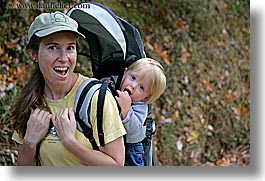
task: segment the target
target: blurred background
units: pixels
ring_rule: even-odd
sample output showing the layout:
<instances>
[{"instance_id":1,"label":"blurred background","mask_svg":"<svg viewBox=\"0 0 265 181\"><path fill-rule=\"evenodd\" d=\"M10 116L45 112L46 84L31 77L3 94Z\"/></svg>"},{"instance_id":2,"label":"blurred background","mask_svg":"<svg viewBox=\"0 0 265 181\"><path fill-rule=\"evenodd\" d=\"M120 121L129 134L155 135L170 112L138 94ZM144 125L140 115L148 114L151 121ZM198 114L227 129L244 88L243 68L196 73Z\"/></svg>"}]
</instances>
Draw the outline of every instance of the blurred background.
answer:
<instances>
[{"instance_id":1,"label":"blurred background","mask_svg":"<svg viewBox=\"0 0 265 181\"><path fill-rule=\"evenodd\" d=\"M124 0L97 0L110 8L113 12L133 25L139 30L144 43L147 56L157 60L164 66L167 78L167 88L165 92L153 106L153 116L156 122L156 132L154 138L157 166L250 166L250 0L244 0ZM0 46L0 165L16 166L17 152L17 144L10 139L13 132L10 122L7 118L11 104L29 77L29 71L32 63L24 50L29 26L36 16L42 12L49 12L57 10L65 12L72 6L81 1L64 1L65 8L30 8L21 4L52 3L58 3L58 1L38 1L0 0L2 5L0 9L0 27L1 31ZM86 75L91 75L89 60L79 57L77 68ZM85 49L86 45L81 42L80 49Z\"/></svg>"}]
</instances>

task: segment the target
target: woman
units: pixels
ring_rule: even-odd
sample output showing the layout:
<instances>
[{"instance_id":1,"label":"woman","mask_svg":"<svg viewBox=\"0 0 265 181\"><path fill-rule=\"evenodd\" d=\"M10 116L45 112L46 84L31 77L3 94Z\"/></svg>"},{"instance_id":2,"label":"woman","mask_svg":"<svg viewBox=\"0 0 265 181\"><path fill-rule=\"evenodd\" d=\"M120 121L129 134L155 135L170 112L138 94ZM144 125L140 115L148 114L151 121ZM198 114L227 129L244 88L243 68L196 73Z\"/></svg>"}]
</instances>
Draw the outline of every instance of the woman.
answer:
<instances>
[{"instance_id":1,"label":"woman","mask_svg":"<svg viewBox=\"0 0 265 181\"><path fill-rule=\"evenodd\" d=\"M74 72L77 59L77 52L76 48L77 38L84 35L77 31L78 24L71 18L60 12L43 13L37 17L31 25L28 32L28 38L27 51L29 55L35 63L36 67L31 76L29 81L22 91L20 95L15 101L10 117L14 124L15 130L12 139L19 143L17 165L43 165L66 166L93 165L113 165L122 166L124 163L124 147L123 136L126 132L120 120L118 111L115 100L109 92L106 96L104 107L103 126L105 137L105 147L100 147L100 151L93 150L90 143L83 134L76 129L76 121L74 115L73 109L76 92L79 86L87 77ZM92 125L96 125L96 109L97 96L94 96L92 100L91 109L95 111L91 111L90 118L91 116ZM95 137L98 144L97 132L95 128Z\"/></svg>"}]
</instances>

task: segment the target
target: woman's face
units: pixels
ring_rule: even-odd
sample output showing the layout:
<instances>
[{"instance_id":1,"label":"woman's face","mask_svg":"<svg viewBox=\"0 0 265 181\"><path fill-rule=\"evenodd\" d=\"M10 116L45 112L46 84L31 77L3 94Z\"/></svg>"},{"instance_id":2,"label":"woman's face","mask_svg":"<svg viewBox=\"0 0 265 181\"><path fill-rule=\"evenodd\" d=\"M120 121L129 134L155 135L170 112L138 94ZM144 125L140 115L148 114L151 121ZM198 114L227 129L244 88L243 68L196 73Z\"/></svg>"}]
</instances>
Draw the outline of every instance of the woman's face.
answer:
<instances>
[{"instance_id":1,"label":"woman's face","mask_svg":"<svg viewBox=\"0 0 265 181\"><path fill-rule=\"evenodd\" d=\"M70 83L73 78L73 71L76 65L77 54L76 45L77 36L75 33L64 31L60 32L54 33L43 38L40 44L37 56L37 60L41 71L43 75L45 82L50 87L57 86L61 86Z\"/></svg>"}]
</instances>

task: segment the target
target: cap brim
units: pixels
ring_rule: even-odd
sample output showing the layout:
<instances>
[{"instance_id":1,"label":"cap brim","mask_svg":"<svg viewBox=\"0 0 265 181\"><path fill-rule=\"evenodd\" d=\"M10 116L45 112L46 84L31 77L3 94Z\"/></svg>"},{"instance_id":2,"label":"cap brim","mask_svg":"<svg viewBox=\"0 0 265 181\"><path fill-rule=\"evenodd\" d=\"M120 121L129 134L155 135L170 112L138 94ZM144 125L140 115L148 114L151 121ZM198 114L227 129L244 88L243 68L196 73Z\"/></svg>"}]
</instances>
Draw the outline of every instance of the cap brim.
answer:
<instances>
[{"instance_id":1,"label":"cap brim","mask_svg":"<svg viewBox=\"0 0 265 181\"><path fill-rule=\"evenodd\" d=\"M61 31L70 31L75 33L79 35L84 38L86 37L81 33L72 29L72 28L65 26L53 26L55 27L51 27L43 30L40 30L34 33L39 37L43 37L51 34L54 33Z\"/></svg>"}]
</instances>

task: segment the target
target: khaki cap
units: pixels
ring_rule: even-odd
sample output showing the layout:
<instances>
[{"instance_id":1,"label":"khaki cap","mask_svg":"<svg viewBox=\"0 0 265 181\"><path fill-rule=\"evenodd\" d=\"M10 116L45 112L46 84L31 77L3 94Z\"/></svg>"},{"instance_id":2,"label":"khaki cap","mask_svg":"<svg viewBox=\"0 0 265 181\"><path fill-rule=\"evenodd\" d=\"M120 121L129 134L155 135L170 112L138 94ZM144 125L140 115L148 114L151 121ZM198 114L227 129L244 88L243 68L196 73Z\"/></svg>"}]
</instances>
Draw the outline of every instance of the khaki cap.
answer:
<instances>
[{"instance_id":1,"label":"khaki cap","mask_svg":"<svg viewBox=\"0 0 265 181\"><path fill-rule=\"evenodd\" d=\"M78 24L75 20L61 12L57 11L56 12L48 13L43 13L36 17L32 24L31 24L29 29L28 32L28 42L30 41L31 37L35 34L39 37L43 37L51 34L56 32L63 31L70 31L74 32L83 37L85 37L82 33L78 32Z\"/></svg>"}]
</instances>

